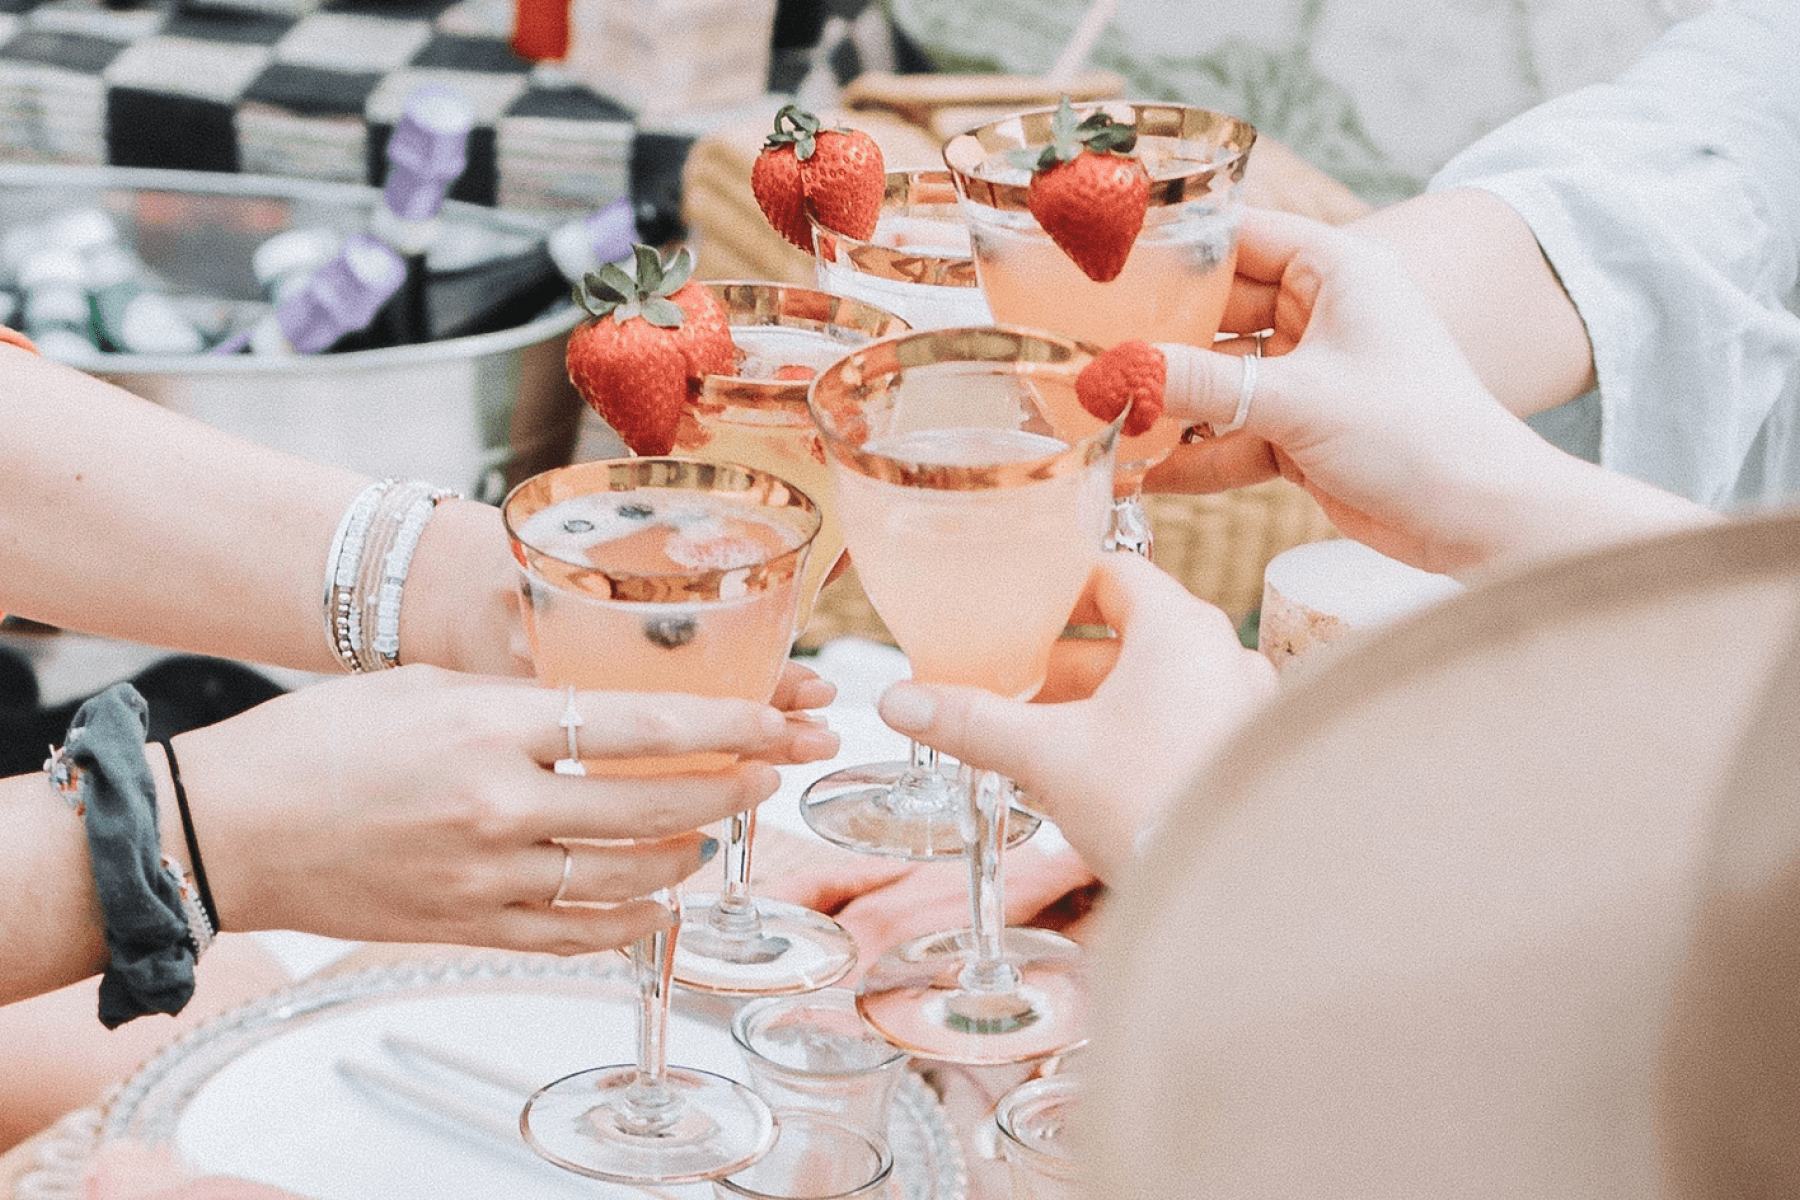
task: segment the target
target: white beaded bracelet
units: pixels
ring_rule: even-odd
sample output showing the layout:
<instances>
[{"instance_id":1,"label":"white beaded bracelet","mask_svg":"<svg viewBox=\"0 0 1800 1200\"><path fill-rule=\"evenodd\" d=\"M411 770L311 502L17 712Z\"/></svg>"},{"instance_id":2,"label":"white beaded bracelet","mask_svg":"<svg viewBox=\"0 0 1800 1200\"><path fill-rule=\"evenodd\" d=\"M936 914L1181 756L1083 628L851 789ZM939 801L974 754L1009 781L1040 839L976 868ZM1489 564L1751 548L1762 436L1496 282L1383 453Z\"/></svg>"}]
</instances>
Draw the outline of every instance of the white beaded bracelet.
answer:
<instances>
[{"instance_id":1,"label":"white beaded bracelet","mask_svg":"<svg viewBox=\"0 0 1800 1200\"><path fill-rule=\"evenodd\" d=\"M327 556L324 603L327 632L334 652L349 672L359 673L398 666L400 601L412 557L437 504L460 493L419 482L387 479L366 486L349 505L340 523Z\"/></svg>"}]
</instances>

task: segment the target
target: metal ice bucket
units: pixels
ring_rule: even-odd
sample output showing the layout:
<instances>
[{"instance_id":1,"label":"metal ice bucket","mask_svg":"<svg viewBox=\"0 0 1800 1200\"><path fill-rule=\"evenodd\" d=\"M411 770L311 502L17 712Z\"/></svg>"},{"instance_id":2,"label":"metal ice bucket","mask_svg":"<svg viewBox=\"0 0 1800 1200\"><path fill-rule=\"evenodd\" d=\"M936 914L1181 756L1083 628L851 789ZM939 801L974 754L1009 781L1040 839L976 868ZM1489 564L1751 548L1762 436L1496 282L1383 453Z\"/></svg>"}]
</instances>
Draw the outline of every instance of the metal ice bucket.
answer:
<instances>
[{"instance_id":1,"label":"metal ice bucket","mask_svg":"<svg viewBox=\"0 0 1800 1200\"><path fill-rule=\"evenodd\" d=\"M408 346L303 357L98 355L80 366L143 397L260 443L378 476L415 477L497 501L509 481L569 459L581 405L566 377L563 347L580 313L566 301L511 329ZM380 192L361 186L243 175L79 166L0 164L0 230L84 206L102 207L116 218L123 239L174 291L248 301L262 298L249 264L256 244L287 228L315 226L347 232L363 228ZM546 227L527 215L453 202L443 210L446 223L473 223L517 240Z\"/></svg>"}]
</instances>

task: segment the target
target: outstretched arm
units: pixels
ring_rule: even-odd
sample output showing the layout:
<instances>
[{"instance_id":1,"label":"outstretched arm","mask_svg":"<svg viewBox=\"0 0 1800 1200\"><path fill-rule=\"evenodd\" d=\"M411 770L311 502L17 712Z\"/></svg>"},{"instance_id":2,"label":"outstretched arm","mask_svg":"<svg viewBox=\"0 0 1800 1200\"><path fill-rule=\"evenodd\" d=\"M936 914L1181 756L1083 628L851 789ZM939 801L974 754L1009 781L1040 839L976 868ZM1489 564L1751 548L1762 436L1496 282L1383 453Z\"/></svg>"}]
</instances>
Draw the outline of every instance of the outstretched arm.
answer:
<instances>
[{"instance_id":1,"label":"outstretched arm","mask_svg":"<svg viewBox=\"0 0 1800 1200\"><path fill-rule=\"evenodd\" d=\"M367 480L355 473L258 446L9 343L0 348L0 543L0 609L71 629L224 657L322 671L342 671L327 642L321 599L326 558L339 518ZM477 502L449 501L439 505L416 551L400 614L404 659L475 671L520 674L529 670L514 597L513 569L497 510Z\"/></svg>"}]
</instances>

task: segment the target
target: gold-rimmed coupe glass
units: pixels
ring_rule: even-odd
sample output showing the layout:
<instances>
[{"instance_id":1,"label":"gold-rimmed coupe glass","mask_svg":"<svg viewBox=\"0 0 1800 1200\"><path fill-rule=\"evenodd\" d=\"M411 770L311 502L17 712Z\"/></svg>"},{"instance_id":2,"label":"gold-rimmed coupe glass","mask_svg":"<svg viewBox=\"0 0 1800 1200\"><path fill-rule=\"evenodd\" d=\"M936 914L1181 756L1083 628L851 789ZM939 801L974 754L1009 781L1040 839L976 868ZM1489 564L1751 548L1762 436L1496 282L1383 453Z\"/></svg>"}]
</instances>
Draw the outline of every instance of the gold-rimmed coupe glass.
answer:
<instances>
[{"instance_id":1,"label":"gold-rimmed coupe glass","mask_svg":"<svg viewBox=\"0 0 1800 1200\"><path fill-rule=\"evenodd\" d=\"M794 615L810 546L820 524L817 508L803 492L780 478L740 466L674 458L631 458L585 462L544 472L517 485L502 504L503 519L518 564L526 625L540 682L554 688L687 693L768 701L791 646ZM665 1048L676 932L668 929L631 946L638 1001L638 1061L581 1071L548 1084L532 1095L520 1119L527 1142L544 1158L585 1176L634 1184L689 1182L719 1177L756 1160L773 1142L774 1122L766 1105L747 1088L720 1075L668 1065ZM650 776L726 769L735 756L707 755L584 762L582 772ZM680 919L682 906L673 888L654 895Z\"/></svg>"},{"instance_id":2,"label":"gold-rimmed coupe glass","mask_svg":"<svg viewBox=\"0 0 1800 1200\"><path fill-rule=\"evenodd\" d=\"M1043 684L1051 650L1101 553L1112 493L1113 454L1120 421L1100 423L1074 401L1074 378L1099 351L1069 338L1003 326L916 332L870 344L834 364L814 382L809 401L825 442L845 537L868 597L905 652L917 681L980 687L1007 697L1028 698ZM869 967L858 989L858 1010L894 1044L928 1058L972 1064L1019 1062L1065 1051L1085 1040L1084 955L1072 941L1042 929L1004 929L1002 854L1014 787L1003 776L962 764L958 777L970 886L971 927L903 942Z\"/></svg>"},{"instance_id":3,"label":"gold-rimmed coupe glass","mask_svg":"<svg viewBox=\"0 0 1800 1200\"><path fill-rule=\"evenodd\" d=\"M1149 210L1121 274L1104 284L1088 278L1046 234L1028 209L1030 169L1019 161L1019 151L1040 149L1052 142L1053 107L1028 111L994 121L952 138L943 148L970 230L981 287L997 322L1058 331L1106 348L1128 339L1211 347L1222 318L1235 268L1243 173L1257 132L1250 124L1230 115L1188 105L1103 100L1074 105L1078 118L1100 110L1137 130L1136 154L1151 175ZM1179 421L1165 416L1145 433L1119 440L1115 511L1109 545L1150 555L1154 539L1140 498L1144 475L1172 451L1182 432Z\"/></svg>"},{"instance_id":4,"label":"gold-rimmed coupe glass","mask_svg":"<svg viewBox=\"0 0 1800 1200\"><path fill-rule=\"evenodd\" d=\"M969 233L950 173L940 168L888 172L876 227L867 241L833 231L808 214L813 234L816 279L821 289L877 304L903 317L915 330L986 325L993 321L976 275ZM811 828L826 840L863 852L916 861L964 853L959 821L961 808L934 750L912 740L907 759L850 765L816 780L801 797L801 812ZM1011 844L1028 839L1040 824L1037 817L1017 809L1007 825Z\"/></svg>"},{"instance_id":5,"label":"gold-rimmed coupe glass","mask_svg":"<svg viewBox=\"0 0 1800 1200\"><path fill-rule=\"evenodd\" d=\"M874 305L804 287L765 282L706 282L725 310L739 359L735 375L707 375L680 420L673 447L677 453L710 461L741 463L789 481L815 500L822 520L800 588L794 633L801 633L829 570L841 555L843 544L820 439L806 403L806 392L815 373L853 348L909 328L902 319ZM845 975L858 960L854 938L833 920L804 906L752 895L749 884L756 815L754 809L729 820L722 841L722 886L716 894L693 894L676 950L674 978L687 987L728 995L765 995L803 992L828 985Z\"/></svg>"}]
</instances>

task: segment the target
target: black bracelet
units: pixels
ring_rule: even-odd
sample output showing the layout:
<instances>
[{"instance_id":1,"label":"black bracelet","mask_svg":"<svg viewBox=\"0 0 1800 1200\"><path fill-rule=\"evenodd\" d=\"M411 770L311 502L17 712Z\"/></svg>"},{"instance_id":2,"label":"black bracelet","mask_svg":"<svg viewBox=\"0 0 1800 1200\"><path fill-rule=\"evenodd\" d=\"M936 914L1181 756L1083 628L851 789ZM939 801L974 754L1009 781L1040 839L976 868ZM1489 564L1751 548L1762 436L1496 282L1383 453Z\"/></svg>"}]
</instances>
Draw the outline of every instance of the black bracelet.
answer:
<instances>
[{"instance_id":1,"label":"black bracelet","mask_svg":"<svg viewBox=\"0 0 1800 1200\"><path fill-rule=\"evenodd\" d=\"M198 890L200 902L214 934L222 930L203 864L186 793L176 756L169 738L158 738L158 742L164 750L173 785L194 881Z\"/></svg>"}]
</instances>

